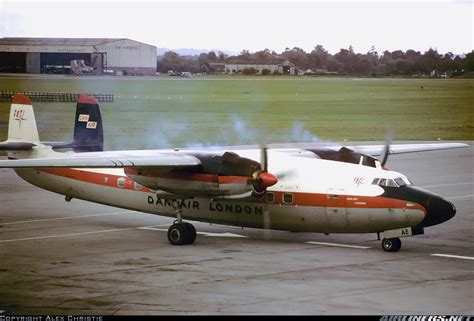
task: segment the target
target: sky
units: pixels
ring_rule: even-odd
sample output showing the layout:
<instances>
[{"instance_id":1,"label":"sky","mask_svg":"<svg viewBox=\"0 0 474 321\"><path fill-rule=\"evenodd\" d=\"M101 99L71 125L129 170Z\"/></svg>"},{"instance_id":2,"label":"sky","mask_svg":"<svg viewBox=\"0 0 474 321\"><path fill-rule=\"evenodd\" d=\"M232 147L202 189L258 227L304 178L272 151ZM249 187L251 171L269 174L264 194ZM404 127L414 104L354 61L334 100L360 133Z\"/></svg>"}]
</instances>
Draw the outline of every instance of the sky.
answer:
<instances>
[{"instance_id":1,"label":"sky","mask_svg":"<svg viewBox=\"0 0 474 321\"><path fill-rule=\"evenodd\" d=\"M360 1L353 0L339 1L269 1L231 0L211 1L160 1L142 0L134 1L90 0L49 0L0 0L0 37L62 37L95 38L128 38L161 47L170 48L218 49L239 52L244 49L253 52L267 48L279 53L288 48L299 47L309 52L319 43L332 54L352 45L355 52L366 53L373 45L378 52L413 49L423 52L433 47L441 53L452 52L456 54L468 53L473 50L474 9L472 0L433 0L405 1L372 0Z\"/></svg>"}]
</instances>

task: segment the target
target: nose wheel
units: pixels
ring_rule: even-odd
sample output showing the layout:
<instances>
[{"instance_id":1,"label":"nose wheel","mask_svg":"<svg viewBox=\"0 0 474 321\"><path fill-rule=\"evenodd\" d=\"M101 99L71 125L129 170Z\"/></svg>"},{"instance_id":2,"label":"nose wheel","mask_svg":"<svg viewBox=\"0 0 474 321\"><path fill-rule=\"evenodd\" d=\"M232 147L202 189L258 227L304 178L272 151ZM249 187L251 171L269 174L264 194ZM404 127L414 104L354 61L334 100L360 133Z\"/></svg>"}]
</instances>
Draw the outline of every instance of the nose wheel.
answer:
<instances>
[{"instance_id":1,"label":"nose wheel","mask_svg":"<svg viewBox=\"0 0 474 321\"><path fill-rule=\"evenodd\" d=\"M174 210L177 216L177 220L169 227L167 235L169 243L173 245L182 245L193 244L196 239L196 230L192 224L182 221L182 210L183 200L178 200L173 203Z\"/></svg>"},{"instance_id":2,"label":"nose wheel","mask_svg":"<svg viewBox=\"0 0 474 321\"><path fill-rule=\"evenodd\" d=\"M389 252L396 252L400 250L401 246L401 242L399 238L391 238L385 239L384 237L381 244L384 251Z\"/></svg>"}]
</instances>

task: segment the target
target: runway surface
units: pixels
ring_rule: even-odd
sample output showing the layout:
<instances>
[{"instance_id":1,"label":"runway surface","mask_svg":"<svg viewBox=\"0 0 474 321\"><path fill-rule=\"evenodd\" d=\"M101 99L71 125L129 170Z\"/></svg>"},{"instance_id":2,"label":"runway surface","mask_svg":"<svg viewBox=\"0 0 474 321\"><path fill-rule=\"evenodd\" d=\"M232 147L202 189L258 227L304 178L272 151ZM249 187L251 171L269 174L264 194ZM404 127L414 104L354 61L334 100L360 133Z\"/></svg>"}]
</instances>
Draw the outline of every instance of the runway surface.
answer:
<instances>
[{"instance_id":1,"label":"runway surface","mask_svg":"<svg viewBox=\"0 0 474 321\"><path fill-rule=\"evenodd\" d=\"M473 141L470 148L391 156L387 167L405 173L415 184L450 199L457 208L457 215L446 223L426 229L424 235L402 239L402 250L396 253L384 253L375 234L348 235L296 233L234 228L194 223L199 233L195 244L191 246L170 246L165 233L172 219L99 205L74 199L67 204L62 196L37 188L23 181L11 170L0 170L0 314L269 314L474 314L474 249L473 245L474 155Z\"/></svg>"}]
</instances>

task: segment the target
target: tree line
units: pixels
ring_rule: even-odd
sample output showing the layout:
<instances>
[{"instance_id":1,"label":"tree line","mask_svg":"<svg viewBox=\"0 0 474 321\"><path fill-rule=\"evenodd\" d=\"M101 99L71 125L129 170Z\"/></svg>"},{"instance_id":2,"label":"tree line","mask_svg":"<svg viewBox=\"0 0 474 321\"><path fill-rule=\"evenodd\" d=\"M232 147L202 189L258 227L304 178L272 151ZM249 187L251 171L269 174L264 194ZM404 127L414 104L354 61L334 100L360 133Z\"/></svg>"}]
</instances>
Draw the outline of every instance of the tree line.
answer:
<instances>
[{"instance_id":1,"label":"tree line","mask_svg":"<svg viewBox=\"0 0 474 321\"><path fill-rule=\"evenodd\" d=\"M373 46L367 53L355 53L352 46L347 49L342 49L334 54L330 54L322 45L318 45L310 52L306 52L302 49L297 47L287 49L280 53L266 49L252 53L247 50L242 50L239 55L229 56L221 52L214 52L202 53L198 56L182 56L172 51L168 51L158 59L157 71L166 73L170 70L177 72L187 71L194 73L202 72L211 73L216 72L210 63L223 63L235 61L252 63L256 61L261 62L283 59L287 60L294 64L298 70L305 72L309 71L316 72L331 72L344 75L379 76L410 76L433 75L433 71L437 75L446 74L453 77L469 72L474 72L474 50L463 57L450 52L443 54L438 53L436 49L431 48L423 53L410 49L406 51L396 50L391 52L386 50L379 54Z\"/></svg>"}]
</instances>

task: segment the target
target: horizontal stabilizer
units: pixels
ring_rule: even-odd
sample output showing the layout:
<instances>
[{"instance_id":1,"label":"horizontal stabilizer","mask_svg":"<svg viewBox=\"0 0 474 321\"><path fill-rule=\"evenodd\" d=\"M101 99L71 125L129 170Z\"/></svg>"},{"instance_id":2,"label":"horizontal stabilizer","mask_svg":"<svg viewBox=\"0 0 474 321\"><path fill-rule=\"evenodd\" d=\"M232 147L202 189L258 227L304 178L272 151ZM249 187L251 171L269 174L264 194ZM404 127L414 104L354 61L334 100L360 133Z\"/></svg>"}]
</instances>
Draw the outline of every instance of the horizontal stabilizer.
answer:
<instances>
[{"instance_id":1,"label":"horizontal stabilizer","mask_svg":"<svg viewBox=\"0 0 474 321\"><path fill-rule=\"evenodd\" d=\"M73 148L75 152L80 152L88 150L90 151L91 148L95 148L99 146L94 142L81 141L63 142L52 142L48 141L44 142L42 141L41 143L47 146L51 146L54 149L60 149Z\"/></svg>"},{"instance_id":2,"label":"horizontal stabilizer","mask_svg":"<svg viewBox=\"0 0 474 321\"><path fill-rule=\"evenodd\" d=\"M44 142L42 141L41 143L47 146L51 146L54 149L60 149L69 148L73 148L74 144L73 142L50 142L48 141Z\"/></svg>"},{"instance_id":3,"label":"horizontal stabilizer","mask_svg":"<svg viewBox=\"0 0 474 321\"><path fill-rule=\"evenodd\" d=\"M26 142L10 142L6 141L8 142L1 142L0 145L0 150L5 151L24 151L31 150L35 144Z\"/></svg>"},{"instance_id":4,"label":"horizontal stabilizer","mask_svg":"<svg viewBox=\"0 0 474 321\"><path fill-rule=\"evenodd\" d=\"M93 143L88 144L87 142L48 142L50 141L43 142L42 140L41 144L48 146L50 146L54 149L68 149L73 148L81 150L82 149L88 150L88 149L97 147L97 144ZM6 141L4 142L0 142L0 151L27 151L32 149L36 144L31 143L27 142L12 142Z\"/></svg>"}]
</instances>

